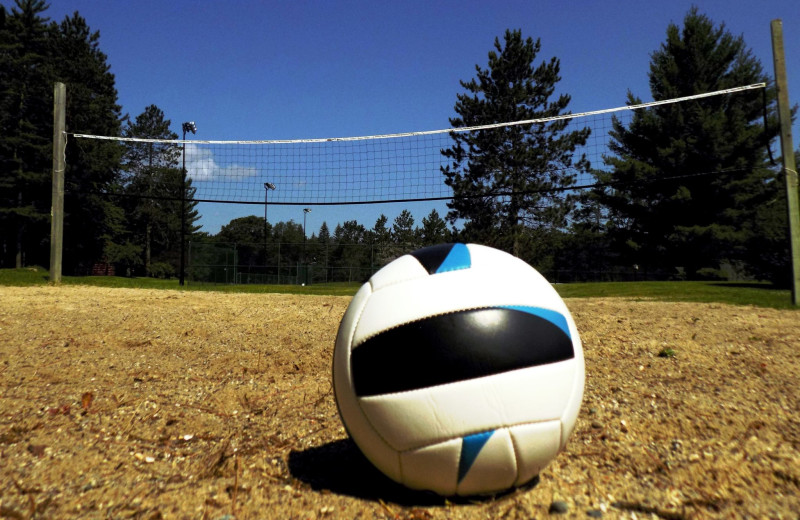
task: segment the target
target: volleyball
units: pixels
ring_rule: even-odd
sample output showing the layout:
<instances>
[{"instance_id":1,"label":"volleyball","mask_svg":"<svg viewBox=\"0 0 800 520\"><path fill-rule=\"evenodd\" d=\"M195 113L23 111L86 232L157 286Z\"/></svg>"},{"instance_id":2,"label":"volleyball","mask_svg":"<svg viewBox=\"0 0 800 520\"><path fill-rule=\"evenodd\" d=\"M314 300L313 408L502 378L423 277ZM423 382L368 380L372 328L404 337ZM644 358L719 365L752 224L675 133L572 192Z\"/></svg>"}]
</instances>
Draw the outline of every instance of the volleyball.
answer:
<instances>
[{"instance_id":1,"label":"volleyball","mask_svg":"<svg viewBox=\"0 0 800 520\"><path fill-rule=\"evenodd\" d=\"M543 276L525 262L502 251L481 245L456 243L427 247L397 258L374 274L357 292L343 316L336 340L333 358L333 383L339 414L351 438L370 461L388 477L412 489L429 490L445 496L493 494L530 482L565 447L576 421L583 394L585 374L583 352L576 326L562 299Z\"/></svg>"}]
</instances>

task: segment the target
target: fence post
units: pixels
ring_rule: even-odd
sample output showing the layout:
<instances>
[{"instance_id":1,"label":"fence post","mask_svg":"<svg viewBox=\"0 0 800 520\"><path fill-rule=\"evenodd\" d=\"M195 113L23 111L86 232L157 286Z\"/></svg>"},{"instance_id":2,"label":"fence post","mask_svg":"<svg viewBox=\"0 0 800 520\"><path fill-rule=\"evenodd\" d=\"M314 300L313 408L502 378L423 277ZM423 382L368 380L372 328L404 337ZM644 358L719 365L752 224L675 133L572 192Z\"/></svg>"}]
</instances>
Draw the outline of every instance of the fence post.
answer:
<instances>
[{"instance_id":1,"label":"fence post","mask_svg":"<svg viewBox=\"0 0 800 520\"><path fill-rule=\"evenodd\" d=\"M786 188L791 263L792 269L792 303L796 306L800 306L800 207L798 191L798 175L794 158L793 141L791 131L791 112L788 93L788 84L786 76L782 24L780 18L771 21L772 40L778 111L780 126L780 139Z\"/></svg>"},{"instance_id":2,"label":"fence post","mask_svg":"<svg viewBox=\"0 0 800 520\"><path fill-rule=\"evenodd\" d=\"M50 261L50 281L57 284L61 282L62 272L64 210L65 170L65 126L66 88L64 83L56 82L54 88L53 132L52 179L51 226Z\"/></svg>"}]
</instances>

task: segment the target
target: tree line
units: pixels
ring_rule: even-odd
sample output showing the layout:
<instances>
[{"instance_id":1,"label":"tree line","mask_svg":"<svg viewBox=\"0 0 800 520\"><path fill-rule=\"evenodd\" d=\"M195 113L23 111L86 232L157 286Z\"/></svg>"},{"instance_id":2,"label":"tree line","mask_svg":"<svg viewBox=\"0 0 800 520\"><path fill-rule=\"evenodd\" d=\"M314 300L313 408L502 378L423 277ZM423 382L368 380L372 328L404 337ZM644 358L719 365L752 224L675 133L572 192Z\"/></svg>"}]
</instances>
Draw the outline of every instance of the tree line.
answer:
<instances>
[{"instance_id":1,"label":"tree line","mask_svg":"<svg viewBox=\"0 0 800 520\"><path fill-rule=\"evenodd\" d=\"M543 272L608 273L631 271L650 278L701 278L751 277L788 285L791 276L785 191L780 168L772 158L770 147L778 132L774 85L744 41L693 8L685 16L682 27L669 23L665 41L651 56L648 77L653 100L665 100L764 82L768 88L636 110L627 126L614 116L609 151L598 165L575 153L589 138L590 128L567 131L565 120L453 135L454 146L442 152L451 162L441 169L456 198L449 204L448 222L466 221L459 237L501 247L527 260ZM570 114L568 94L554 95L560 76L559 59L537 60L541 47L539 39L523 38L521 31L507 31L488 56L488 68L476 67L477 77L461 84L467 93L458 94L453 128ZM573 191L578 174L590 174L597 182L591 190ZM641 104L641 98L628 91L627 105Z\"/></svg>"},{"instance_id":2,"label":"tree line","mask_svg":"<svg viewBox=\"0 0 800 520\"><path fill-rule=\"evenodd\" d=\"M49 7L43 0L18 0L10 10L0 5L0 125L3 137L0 142L0 268L48 264L51 193L53 86L57 81L67 84L66 128L68 132L112 136L177 139L161 109L152 105L134 119L122 114L114 79L105 55L99 48L99 33L92 30L77 12L57 24L43 15ZM176 272L179 257L182 174L179 161L181 151L174 145L131 143L75 139L67 141L67 169L65 173L64 272L84 275L98 262L116 265L118 271L149 275L170 275ZM198 231L196 205L190 178L186 188L187 232Z\"/></svg>"},{"instance_id":3,"label":"tree line","mask_svg":"<svg viewBox=\"0 0 800 520\"><path fill-rule=\"evenodd\" d=\"M479 242L510 251L547 274L570 272L576 277L598 278L590 274L636 272L652 278L709 278L733 274L787 283L789 275L786 208L779 168L771 160L771 145L777 133L774 86L769 88L634 111L629 125L614 118L609 151L597 165L576 151L590 139L590 128L568 129L564 120L452 134L452 146L443 150L442 180L454 191L445 216L432 211L418 227L407 210L390 225L383 215L370 229L355 221L340 223L331 231L325 223L310 243L419 245L454 240ZM17 0L11 9L0 8L0 267L47 265L49 254L50 190L52 129L52 87L55 82L67 83L67 132L113 136L177 139L163 110L153 104L133 119L122 112L106 55L100 50L99 36L77 12L58 23L47 19L45 0ZM86 273L97 261L115 265L120 273L156 276L176 275L180 253L181 198L186 200L187 233L193 240L261 244L284 242L306 242L293 221L267 225L256 216L232 221L213 237L201 232L191 179L183 183L182 150L175 144L73 140L67 142L64 247L64 271L76 274ZM561 76L559 58L541 59L542 43L511 29L495 41L486 66L477 65L475 77L461 83L450 124L454 128L569 115L570 95L556 93ZM770 80L743 40L693 8L686 14L682 25L668 24L665 42L652 53L648 77L653 100L664 100ZM592 176L597 182L592 189L575 190L577 176ZM638 104L642 99L629 91L627 104ZM341 262L367 263L367 259L342 257ZM343 256L357 250L339 247Z\"/></svg>"},{"instance_id":4,"label":"tree line","mask_svg":"<svg viewBox=\"0 0 800 520\"><path fill-rule=\"evenodd\" d=\"M196 234L190 248L189 277L194 281L233 282L232 274L220 270L235 270L238 281L245 283L274 283L303 280L309 283L317 281L363 281L385 264L406 253L422 247L457 240L444 220L434 208L418 225L410 211L404 209L390 224L387 216L381 214L370 229L354 219L337 224L332 231L326 221L306 238L302 225L293 221L269 223L262 217L253 215L233 219L214 235L203 232ZM302 278L303 272L308 272L308 277Z\"/></svg>"}]
</instances>

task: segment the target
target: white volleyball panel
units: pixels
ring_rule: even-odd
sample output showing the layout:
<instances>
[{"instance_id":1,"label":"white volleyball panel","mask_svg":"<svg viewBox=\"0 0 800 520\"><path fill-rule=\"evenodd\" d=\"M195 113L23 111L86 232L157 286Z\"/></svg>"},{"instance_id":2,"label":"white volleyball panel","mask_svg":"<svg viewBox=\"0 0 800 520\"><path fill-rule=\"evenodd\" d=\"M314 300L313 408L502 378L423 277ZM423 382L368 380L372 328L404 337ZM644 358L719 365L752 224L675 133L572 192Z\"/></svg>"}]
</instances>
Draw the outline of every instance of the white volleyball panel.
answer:
<instances>
[{"instance_id":1,"label":"white volleyball panel","mask_svg":"<svg viewBox=\"0 0 800 520\"><path fill-rule=\"evenodd\" d=\"M360 405L370 423L392 447L398 450L409 450L473 432L532 422L560 419L571 398L576 368L574 359L561 362L527 368L460 382L405 392L360 398Z\"/></svg>"},{"instance_id":2,"label":"white volleyball panel","mask_svg":"<svg viewBox=\"0 0 800 520\"><path fill-rule=\"evenodd\" d=\"M428 489L443 495L452 495L456 493L457 475L462 441L460 437L449 441L413 450L405 451L400 454L400 466L402 474L402 484L414 489Z\"/></svg>"},{"instance_id":3,"label":"white volleyball panel","mask_svg":"<svg viewBox=\"0 0 800 520\"><path fill-rule=\"evenodd\" d=\"M422 278L428 278L430 275L417 259L410 255L406 255L396 259L381 269L370 278L369 283L373 291L377 291L391 285L401 284L413 279Z\"/></svg>"},{"instance_id":4,"label":"white volleyball panel","mask_svg":"<svg viewBox=\"0 0 800 520\"><path fill-rule=\"evenodd\" d=\"M517 478L517 468L513 446L509 433L506 429L500 429L493 432L479 452L477 456L458 484L457 494L462 495L484 494L504 490L514 485Z\"/></svg>"},{"instance_id":5,"label":"white volleyball panel","mask_svg":"<svg viewBox=\"0 0 800 520\"><path fill-rule=\"evenodd\" d=\"M349 344L355 318L359 315L364 304L369 299L371 292L369 285L365 284L355 295L343 318L337 337L333 362L334 390L340 414L349 433L356 440L359 447L369 460L391 478L398 480L400 476L399 456L397 452L385 442L381 436L369 423L362 411L352 387Z\"/></svg>"},{"instance_id":6,"label":"white volleyball panel","mask_svg":"<svg viewBox=\"0 0 800 520\"><path fill-rule=\"evenodd\" d=\"M498 266L503 267L503 272L497 275L509 277L518 274L522 275L527 283L545 286L549 288L555 293L555 291L547 280L537 271L528 264L522 260L509 254L493 248L477 244L468 244L467 246L470 252L471 264L471 268L485 272L494 273L498 272Z\"/></svg>"},{"instance_id":7,"label":"white volleyball panel","mask_svg":"<svg viewBox=\"0 0 800 520\"><path fill-rule=\"evenodd\" d=\"M552 421L515 426L509 429L516 453L518 464L518 474L514 485L520 485L529 481L537 475L557 455L561 448L561 432L562 428L561 421Z\"/></svg>"}]
</instances>

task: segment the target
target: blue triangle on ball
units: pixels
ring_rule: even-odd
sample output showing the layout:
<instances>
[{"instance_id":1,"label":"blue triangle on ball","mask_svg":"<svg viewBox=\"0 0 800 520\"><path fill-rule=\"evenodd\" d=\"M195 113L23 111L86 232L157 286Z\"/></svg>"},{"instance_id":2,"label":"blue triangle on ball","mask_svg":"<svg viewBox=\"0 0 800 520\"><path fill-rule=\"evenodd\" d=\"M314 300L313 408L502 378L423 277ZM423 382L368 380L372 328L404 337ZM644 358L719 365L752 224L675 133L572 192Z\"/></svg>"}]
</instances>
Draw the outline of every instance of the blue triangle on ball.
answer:
<instances>
[{"instance_id":1,"label":"blue triangle on ball","mask_svg":"<svg viewBox=\"0 0 800 520\"><path fill-rule=\"evenodd\" d=\"M571 339L571 335L568 323L563 314L553 310L529 306L510 305L506 306L502 306L500 307L528 313L539 317L555 325L565 333L567 337Z\"/></svg>"},{"instance_id":2,"label":"blue triangle on ball","mask_svg":"<svg viewBox=\"0 0 800 520\"><path fill-rule=\"evenodd\" d=\"M467 436L462 439L461 456L460 454L458 473L458 482L461 482L466 475L476 459L483 447L495 431L483 432Z\"/></svg>"},{"instance_id":3,"label":"blue triangle on ball","mask_svg":"<svg viewBox=\"0 0 800 520\"><path fill-rule=\"evenodd\" d=\"M455 243L442 263L437 269L436 274L440 273L463 269L467 269L471 267L471 259L469 250L465 244L461 243Z\"/></svg>"}]
</instances>

